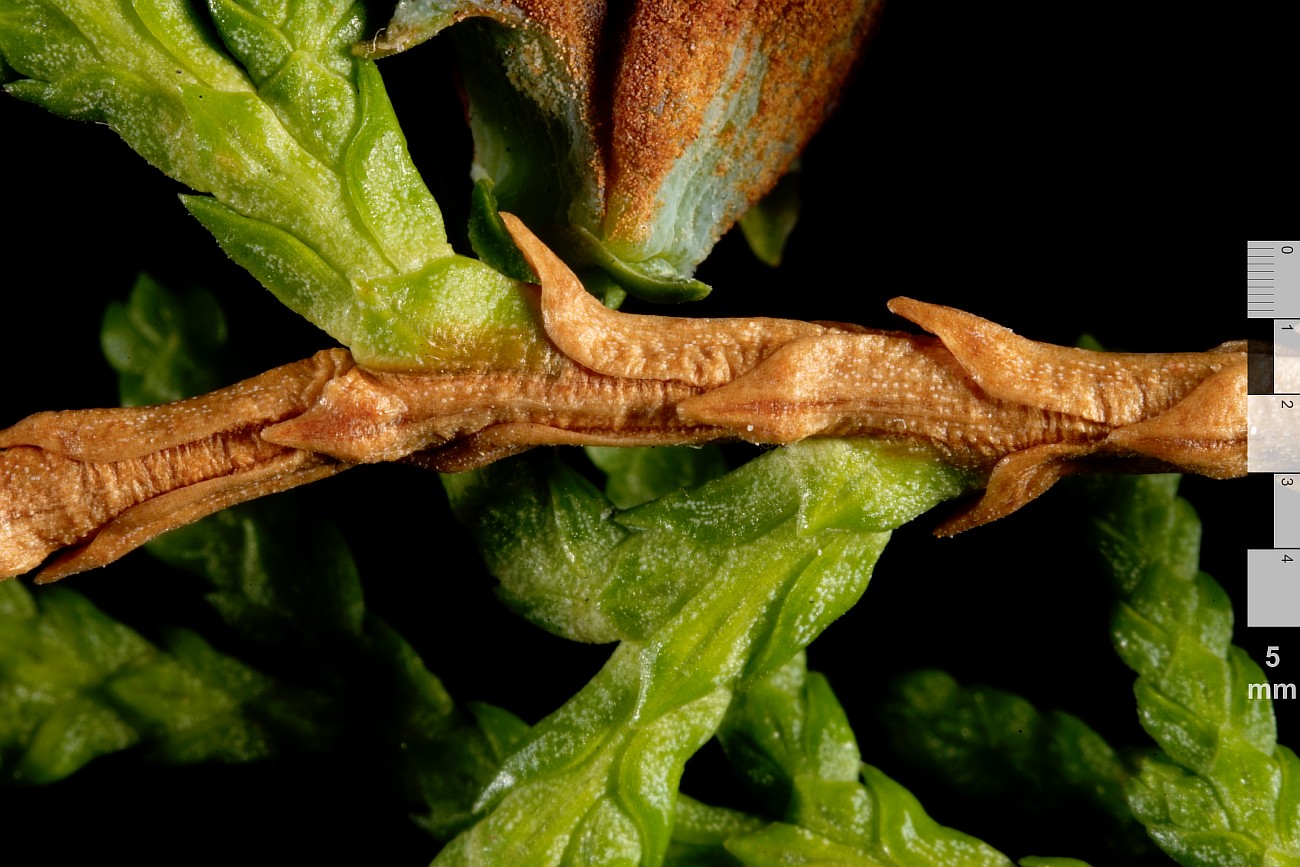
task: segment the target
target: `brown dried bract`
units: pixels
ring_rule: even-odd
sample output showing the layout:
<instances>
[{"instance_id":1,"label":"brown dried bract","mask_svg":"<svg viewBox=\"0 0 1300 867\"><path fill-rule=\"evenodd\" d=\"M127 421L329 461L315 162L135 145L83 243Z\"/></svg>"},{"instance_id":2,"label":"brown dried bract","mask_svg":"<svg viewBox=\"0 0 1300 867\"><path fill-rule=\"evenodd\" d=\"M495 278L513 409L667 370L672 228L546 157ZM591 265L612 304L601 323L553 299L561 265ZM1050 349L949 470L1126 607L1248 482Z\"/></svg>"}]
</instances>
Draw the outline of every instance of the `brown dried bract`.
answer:
<instances>
[{"instance_id":1,"label":"brown dried bract","mask_svg":"<svg viewBox=\"0 0 1300 867\"><path fill-rule=\"evenodd\" d=\"M1015 512L1068 473L1090 470L1187 471L1224 479L1246 473L1246 350L1240 342L1197 354L1101 354L1036 343L968 313L902 298L890 302L891 309L938 336L912 335L775 319L688 319L615 313L594 302L564 265L516 219L506 224L540 280L543 325L559 360L552 365L468 372L395 373L365 370L341 350L328 351L204 397L159 407L38 414L0 434L0 577L23 573L63 546L79 546L44 569L40 581L110 562L149 538L232 504L326 476L357 463L406 460L443 471L462 471L541 444L647 445L701 443L729 438L776 445L816 436L873 436L921 444L985 481L985 492L972 506L937 529L946 536Z\"/></svg>"},{"instance_id":2,"label":"brown dried bract","mask_svg":"<svg viewBox=\"0 0 1300 867\"><path fill-rule=\"evenodd\" d=\"M570 359L595 372L624 379L669 380L702 387L719 386L747 372L771 352L795 338L822 335L838 329L802 321L765 318L691 318L626 314L607 308L585 290L580 281L558 257L531 236L524 224L511 214L501 214L509 231L520 245L541 286L541 306L544 327L549 340Z\"/></svg>"},{"instance_id":3,"label":"brown dried bract","mask_svg":"<svg viewBox=\"0 0 1300 867\"><path fill-rule=\"evenodd\" d=\"M347 466L327 455L280 446L260 437L261 428L300 413L317 400L324 385L353 366L348 353L333 349L205 396L162 406L39 413L0 433L0 578L20 574L38 566L50 553L69 546L78 546L44 568L38 581L50 581L111 562L154 536L232 505L332 475Z\"/></svg>"}]
</instances>

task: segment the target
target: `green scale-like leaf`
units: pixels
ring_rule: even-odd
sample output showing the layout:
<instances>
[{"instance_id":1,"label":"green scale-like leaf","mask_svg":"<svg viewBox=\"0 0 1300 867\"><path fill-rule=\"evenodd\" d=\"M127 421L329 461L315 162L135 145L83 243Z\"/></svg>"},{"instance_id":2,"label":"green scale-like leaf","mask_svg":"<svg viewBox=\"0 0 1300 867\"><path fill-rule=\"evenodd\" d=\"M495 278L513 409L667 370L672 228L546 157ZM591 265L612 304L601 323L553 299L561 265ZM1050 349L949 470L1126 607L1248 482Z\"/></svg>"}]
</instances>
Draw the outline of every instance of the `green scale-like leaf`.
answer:
<instances>
[{"instance_id":1,"label":"green scale-like leaf","mask_svg":"<svg viewBox=\"0 0 1300 867\"><path fill-rule=\"evenodd\" d=\"M956 867L1009 867L1008 858L974 838L932 821L912 795L877 769L862 765L857 743L844 712L824 676L807 672L802 653L782 668L762 678L746 681L736 694L719 735L730 762L765 809L782 819L750 833L737 833L726 839L726 849L746 865L811 864L846 864L915 867L940 864Z\"/></svg>"},{"instance_id":2,"label":"green scale-like leaf","mask_svg":"<svg viewBox=\"0 0 1300 867\"><path fill-rule=\"evenodd\" d=\"M1232 611L1226 595L1213 579L1198 570L1200 523L1191 507L1176 496L1176 475L1097 481L1091 487L1100 504L1094 530L1103 561L1120 596L1112 624L1112 639L1122 659L1140 675L1134 687L1141 723L1164 753L1147 761L1128 791L1130 804L1155 841L1181 864L1219 867L1226 864L1263 865L1300 864L1300 764L1291 750L1277 744L1271 701L1249 699L1246 685L1267 681L1261 669L1232 642Z\"/></svg>"},{"instance_id":3,"label":"green scale-like leaf","mask_svg":"<svg viewBox=\"0 0 1300 867\"><path fill-rule=\"evenodd\" d=\"M315 701L309 696L278 696L272 681L230 657L220 654L192 632L174 631L160 648L106 615L73 590L44 590L35 598L17 581L0 585L0 767L0 777L10 782L47 783L67 776L97 756L140 744L157 757L171 762L245 761L270 754L278 737L287 736L286 725L301 739L304 719L313 712Z\"/></svg>"},{"instance_id":4,"label":"green scale-like leaf","mask_svg":"<svg viewBox=\"0 0 1300 867\"><path fill-rule=\"evenodd\" d=\"M621 642L602 671L572 700L533 728L481 798L490 813L439 856L445 864L474 859L587 864L590 853L600 851L604 863L658 863L665 859L682 765L717 729L739 683L776 671L859 598L892 528L964 489L965 479L932 457L846 441L819 441L774 451L719 479L619 513L586 481L547 456L530 456L445 480L458 516L472 527L507 599L539 624L572 638Z\"/></svg>"},{"instance_id":5,"label":"green scale-like leaf","mask_svg":"<svg viewBox=\"0 0 1300 867\"><path fill-rule=\"evenodd\" d=\"M196 289L175 297L147 275L140 275L126 302L112 302L106 310L101 334L101 348L110 364L118 371L120 399L123 406L148 405L172 401L214 390L221 385L215 359L227 340L224 313L210 294Z\"/></svg>"},{"instance_id":6,"label":"green scale-like leaf","mask_svg":"<svg viewBox=\"0 0 1300 867\"><path fill-rule=\"evenodd\" d=\"M1133 863L1150 857L1155 852L1129 807L1123 792L1135 769L1079 718L1059 711L1042 712L1023 698L992 688L961 686L945 673L931 670L912 673L898 681L882 715L897 757L909 767L962 797L971 808L1004 810L1024 821L1047 822L1060 815L1070 815L1070 829L1106 855L1106 863Z\"/></svg>"},{"instance_id":7,"label":"green scale-like leaf","mask_svg":"<svg viewBox=\"0 0 1300 867\"><path fill-rule=\"evenodd\" d=\"M92 4L35 0L0 0L0 55L24 78L6 86L10 93L71 117L106 123L155 166L206 196L183 196L186 208L216 235L223 248L281 300L345 344L370 365L391 367L472 366L526 354L541 338L518 284L476 261L455 255L447 242L440 211L408 157L406 145L374 63L352 56L350 45L362 36L363 8L359 3L259 3L252 0L212 0L211 12L221 44L214 42L200 12L180 0L113 0Z\"/></svg>"}]
</instances>

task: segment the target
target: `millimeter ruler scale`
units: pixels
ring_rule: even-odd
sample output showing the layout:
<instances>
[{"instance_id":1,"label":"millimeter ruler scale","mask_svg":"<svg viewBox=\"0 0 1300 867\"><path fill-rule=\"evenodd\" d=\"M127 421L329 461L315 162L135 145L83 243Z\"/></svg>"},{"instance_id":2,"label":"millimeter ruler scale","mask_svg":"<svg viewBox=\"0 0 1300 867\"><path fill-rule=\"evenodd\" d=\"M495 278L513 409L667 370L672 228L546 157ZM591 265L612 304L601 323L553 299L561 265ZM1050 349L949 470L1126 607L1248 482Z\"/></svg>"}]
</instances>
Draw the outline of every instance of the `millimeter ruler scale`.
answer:
<instances>
[{"instance_id":1,"label":"millimeter ruler scale","mask_svg":"<svg viewBox=\"0 0 1300 867\"><path fill-rule=\"evenodd\" d=\"M1273 475L1273 549L1252 549L1247 552L1247 627L1300 626L1300 241L1247 241L1247 318L1272 320L1270 345L1251 345L1248 396L1248 471Z\"/></svg>"}]
</instances>

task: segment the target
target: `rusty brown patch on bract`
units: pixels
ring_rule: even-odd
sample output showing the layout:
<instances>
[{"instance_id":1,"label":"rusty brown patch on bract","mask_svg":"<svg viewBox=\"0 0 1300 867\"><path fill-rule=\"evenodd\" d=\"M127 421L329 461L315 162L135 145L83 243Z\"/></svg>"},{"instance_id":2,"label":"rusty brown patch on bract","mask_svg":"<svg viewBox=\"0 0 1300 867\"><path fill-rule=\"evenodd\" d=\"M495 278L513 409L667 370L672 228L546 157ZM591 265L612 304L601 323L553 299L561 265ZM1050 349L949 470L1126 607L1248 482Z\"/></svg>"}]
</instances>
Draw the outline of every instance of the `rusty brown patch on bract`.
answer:
<instances>
[{"instance_id":1,"label":"rusty brown patch on bract","mask_svg":"<svg viewBox=\"0 0 1300 867\"><path fill-rule=\"evenodd\" d=\"M638 3L630 25L614 92L606 235L617 248L643 246L662 207L660 192L681 159L692 149L715 162L696 170L731 173L739 165L746 173L743 194L716 231L719 236L751 205L769 191L832 110L838 92L850 74L861 43L879 14L879 0L861 0L851 6L814 2L762 3L713 0L702 3ZM757 100L757 109L741 130L728 123L711 130L707 113L749 97ZM701 147L701 139L711 139L717 149Z\"/></svg>"},{"instance_id":2,"label":"rusty brown patch on bract","mask_svg":"<svg viewBox=\"0 0 1300 867\"><path fill-rule=\"evenodd\" d=\"M437 19L422 3L402 3L387 30L361 48L374 57L406 49L457 21L480 16L514 30L500 59L518 90L527 94L546 117L576 119L569 132L590 157L585 169L600 213L584 214L581 228L595 234L622 260L633 264L657 257L681 273L689 273L722 234L773 186L831 111L853 67L861 43L877 19L882 0L854 0L850 3L707 0L691 3L661 0L634 3L625 21L612 21L605 2L566 3L560 0L461 3ZM562 82L528 59L557 58Z\"/></svg>"}]
</instances>

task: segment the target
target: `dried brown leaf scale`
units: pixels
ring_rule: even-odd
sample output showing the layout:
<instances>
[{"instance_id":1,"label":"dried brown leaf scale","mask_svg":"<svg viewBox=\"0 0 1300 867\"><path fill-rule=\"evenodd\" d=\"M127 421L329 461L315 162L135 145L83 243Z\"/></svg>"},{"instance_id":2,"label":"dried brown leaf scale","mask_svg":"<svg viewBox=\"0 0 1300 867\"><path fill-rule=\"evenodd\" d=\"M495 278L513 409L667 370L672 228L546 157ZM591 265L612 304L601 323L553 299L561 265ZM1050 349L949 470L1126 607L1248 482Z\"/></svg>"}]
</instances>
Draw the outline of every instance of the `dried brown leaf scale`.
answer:
<instances>
[{"instance_id":1,"label":"dried brown leaf scale","mask_svg":"<svg viewBox=\"0 0 1300 867\"><path fill-rule=\"evenodd\" d=\"M1246 474L1246 351L1240 342L1199 353L1149 355L1096 353L1032 342L973 315L900 297L889 307L938 337L772 319L689 319L621 314L598 305L552 252L507 214L507 225L540 280L542 325L553 348L544 359L477 371L400 373L365 370L343 350L331 350L203 397L160 407L39 413L0 434L0 577L23 573L60 548L80 545L41 572L45 581L109 562L160 533L238 502L321 478L357 463L406 460L443 471L461 471L542 444L652 445L733 439L776 445L814 436L874 436L914 443L985 480L983 496L936 531L947 535L1003 517L1044 492L1062 475L1089 470L1181 470L1223 479Z\"/></svg>"},{"instance_id":2,"label":"dried brown leaf scale","mask_svg":"<svg viewBox=\"0 0 1300 867\"><path fill-rule=\"evenodd\" d=\"M0 538L0 576L20 574L38 566L50 553L71 545L84 545L55 561L42 572L41 580L51 580L111 562L154 536L239 502L327 476L346 467L331 457L272 444L258 435L264 426L306 410L328 380L353 366L348 353L333 349L208 395L163 406L39 413L0 433Z\"/></svg>"}]
</instances>

